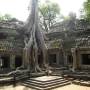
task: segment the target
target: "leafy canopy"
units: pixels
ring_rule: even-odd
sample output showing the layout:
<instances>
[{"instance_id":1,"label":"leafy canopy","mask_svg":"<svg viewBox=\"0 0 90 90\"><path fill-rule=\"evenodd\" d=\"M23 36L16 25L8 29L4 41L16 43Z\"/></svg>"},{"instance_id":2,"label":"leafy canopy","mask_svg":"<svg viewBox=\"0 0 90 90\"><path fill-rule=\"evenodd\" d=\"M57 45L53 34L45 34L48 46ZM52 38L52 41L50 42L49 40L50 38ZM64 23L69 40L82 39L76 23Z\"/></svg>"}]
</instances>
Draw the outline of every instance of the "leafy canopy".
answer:
<instances>
[{"instance_id":1,"label":"leafy canopy","mask_svg":"<svg viewBox=\"0 0 90 90\"><path fill-rule=\"evenodd\" d=\"M0 21L7 21L12 19L12 16L9 14L1 15L0 13Z\"/></svg>"},{"instance_id":2,"label":"leafy canopy","mask_svg":"<svg viewBox=\"0 0 90 90\"><path fill-rule=\"evenodd\" d=\"M84 11L83 9L84 14L84 18L85 18L90 21L90 0L86 0L86 2L84 2Z\"/></svg>"},{"instance_id":3,"label":"leafy canopy","mask_svg":"<svg viewBox=\"0 0 90 90\"><path fill-rule=\"evenodd\" d=\"M53 3L49 2L49 3L44 4L39 7L41 18L41 22L43 26L43 27L47 32L49 30L52 25L57 21L55 20L60 13L60 9L57 3Z\"/></svg>"},{"instance_id":4,"label":"leafy canopy","mask_svg":"<svg viewBox=\"0 0 90 90\"><path fill-rule=\"evenodd\" d=\"M45 4L40 7L40 11L41 13L44 17L44 18L48 20L49 19L53 20L54 18L55 20L57 13L58 15L60 11L58 5L53 3L52 3L45 5Z\"/></svg>"}]
</instances>

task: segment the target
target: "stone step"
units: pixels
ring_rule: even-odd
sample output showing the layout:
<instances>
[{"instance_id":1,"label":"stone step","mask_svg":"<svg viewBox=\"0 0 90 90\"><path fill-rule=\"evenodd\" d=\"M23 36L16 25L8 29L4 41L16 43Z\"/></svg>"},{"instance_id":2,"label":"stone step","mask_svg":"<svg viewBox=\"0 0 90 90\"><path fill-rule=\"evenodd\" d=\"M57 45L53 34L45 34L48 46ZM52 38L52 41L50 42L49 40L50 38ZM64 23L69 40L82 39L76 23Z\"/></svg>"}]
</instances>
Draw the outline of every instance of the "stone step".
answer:
<instances>
[{"instance_id":1,"label":"stone step","mask_svg":"<svg viewBox=\"0 0 90 90\"><path fill-rule=\"evenodd\" d=\"M32 82L24 82L27 84L31 84L35 86L44 87L48 87L49 85L49 87L57 84L69 82L66 80L64 81L60 81L51 83L45 84L41 85L43 84L40 84Z\"/></svg>"},{"instance_id":2,"label":"stone step","mask_svg":"<svg viewBox=\"0 0 90 90\"><path fill-rule=\"evenodd\" d=\"M61 86L67 85L71 83L67 80L60 78L62 79L58 79L51 81L42 81L44 82L40 81L38 83L38 80L29 80L25 81L22 83L21 84L25 86L29 86L28 87L40 90L46 90L56 87L54 88Z\"/></svg>"},{"instance_id":3,"label":"stone step","mask_svg":"<svg viewBox=\"0 0 90 90\"><path fill-rule=\"evenodd\" d=\"M70 82L65 82L67 83L62 83L54 85L50 87L48 87L45 89L42 90L48 90L60 87L65 86L71 84Z\"/></svg>"},{"instance_id":4,"label":"stone step","mask_svg":"<svg viewBox=\"0 0 90 90\"><path fill-rule=\"evenodd\" d=\"M43 82L45 82L43 83L50 81L48 82L52 82L56 80L61 80L65 78L62 77L57 77L59 78L49 80L47 81L48 80L44 81L39 80L32 78L28 79L30 80L42 83ZM28 81L28 80L27 79L27 81Z\"/></svg>"},{"instance_id":5,"label":"stone step","mask_svg":"<svg viewBox=\"0 0 90 90\"><path fill-rule=\"evenodd\" d=\"M51 86L45 87L33 86L35 85L30 84L22 83L22 85L32 88L38 90L48 90L52 89L63 86L71 84L69 83L71 82L66 82L64 83L59 83Z\"/></svg>"},{"instance_id":6,"label":"stone step","mask_svg":"<svg viewBox=\"0 0 90 90\"><path fill-rule=\"evenodd\" d=\"M37 90L43 90L43 88L36 86L35 86L31 84L21 83L21 85L31 88Z\"/></svg>"},{"instance_id":7,"label":"stone step","mask_svg":"<svg viewBox=\"0 0 90 90\"><path fill-rule=\"evenodd\" d=\"M27 80L26 82L39 84L43 85L48 84L59 82L65 81L69 81L67 80L62 79L58 79L56 80L49 81L47 82L41 81L31 80Z\"/></svg>"}]
</instances>

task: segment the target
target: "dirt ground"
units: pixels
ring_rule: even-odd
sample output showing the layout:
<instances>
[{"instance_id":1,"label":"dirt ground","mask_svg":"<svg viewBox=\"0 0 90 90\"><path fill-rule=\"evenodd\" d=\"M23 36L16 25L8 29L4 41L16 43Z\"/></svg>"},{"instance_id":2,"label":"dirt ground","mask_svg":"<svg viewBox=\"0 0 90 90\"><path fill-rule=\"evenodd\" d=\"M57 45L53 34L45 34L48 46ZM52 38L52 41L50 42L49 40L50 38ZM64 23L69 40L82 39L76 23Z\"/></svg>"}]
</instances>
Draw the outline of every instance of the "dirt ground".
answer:
<instances>
[{"instance_id":1,"label":"dirt ground","mask_svg":"<svg viewBox=\"0 0 90 90\"><path fill-rule=\"evenodd\" d=\"M70 85L69 85L61 87L54 89L51 90L90 90L90 87L82 86L72 84ZM18 85L20 86L12 87L14 86L8 86L0 87L0 90L34 90L36 89L32 89L22 86Z\"/></svg>"},{"instance_id":2,"label":"dirt ground","mask_svg":"<svg viewBox=\"0 0 90 90\"><path fill-rule=\"evenodd\" d=\"M54 89L52 90L90 90L90 87L82 86L72 84L70 85L69 85L62 87Z\"/></svg>"}]
</instances>

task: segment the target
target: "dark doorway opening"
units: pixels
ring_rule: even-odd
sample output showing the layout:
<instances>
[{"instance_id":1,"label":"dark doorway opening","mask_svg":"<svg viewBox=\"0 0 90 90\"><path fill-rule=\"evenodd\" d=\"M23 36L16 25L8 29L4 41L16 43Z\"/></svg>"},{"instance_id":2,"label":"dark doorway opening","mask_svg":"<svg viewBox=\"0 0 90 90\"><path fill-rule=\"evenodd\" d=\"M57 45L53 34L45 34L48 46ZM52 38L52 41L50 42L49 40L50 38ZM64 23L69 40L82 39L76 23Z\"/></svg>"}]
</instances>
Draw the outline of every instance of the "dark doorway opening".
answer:
<instances>
[{"instance_id":1,"label":"dark doorway opening","mask_svg":"<svg viewBox=\"0 0 90 90\"><path fill-rule=\"evenodd\" d=\"M42 54L38 55L38 63L40 67L44 66L41 64L43 64L42 60L43 62L43 57Z\"/></svg>"},{"instance_id":2,"label":"dark doorway opening","mask_svg":"<svg viewBox=\"0 0 90 90\"><path fill-rule=\"evenodd\" d=\"M10 57L8 56L1 56L2 62L2 68L10 68Z\"/></svg>"},{"instance_id":3,"label":"dark doorway opening","mask_svg":"<svg viewBox=\"0 0 90 90\"><path fill-rule=\"evenodd\" d=\"M90 65L90 54L82 54L82 64L86 65Z\"/></svg>"},{"instance_id":4,"label":"dark doorway opening","mask_svg":"<svg viewBox=\"0 0 90 90\"><path fill-rule=\"evenodd\" d=\"M6 39L7 38L7 34L3 33L0 33L0 39Z\"/></svg>"},{"instance_id":5,"label":"dark doorway opening","mask_svg":"<svg viewBox=\"0 0 90 90\"><path fill-rule=\"evenodd\" d=\"M67 56L68 64L72 64L73 63L73 59L72 55L69 55Z\"/></svg>"},{"instance_id":6,"label":"dark doorway opening","mask_svg":"<svg viewBox=\"0 0 90 90\"><path fill-rule=\"evenodd\" d=\"M22 57L20 56L16 56L15 59L15 68L20 67L22 64Z\"/></svg>"},{"instance_id":7,"label":"dark doorway opening","mask_svg":"<svg viewBox=\"0 0 90 90\"><path fill-rule=\"evenodd\" d=\"M50 54L49 57L49 65L53 65L56 64L56 54Z\"/></svg>"}]
</instances>

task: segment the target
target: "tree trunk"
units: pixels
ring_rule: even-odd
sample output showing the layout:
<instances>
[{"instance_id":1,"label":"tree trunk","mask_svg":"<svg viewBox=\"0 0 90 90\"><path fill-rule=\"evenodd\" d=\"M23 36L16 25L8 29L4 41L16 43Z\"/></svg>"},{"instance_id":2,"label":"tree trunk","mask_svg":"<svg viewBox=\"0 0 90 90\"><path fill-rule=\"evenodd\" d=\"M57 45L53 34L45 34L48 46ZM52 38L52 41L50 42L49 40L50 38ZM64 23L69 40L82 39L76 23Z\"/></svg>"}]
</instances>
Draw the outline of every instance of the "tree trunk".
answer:
<instances>
[{"instance_id":1,"label":"tree trunk","mask_svg":"<svg viewBox=\"0 0 90 90\"><path fill-rule=\"evenodd\" d=\"M41 31L41 29L39 25L38 14L38 3L37 5L38 0L32 0L32 3L31 12L27 21L25 25L25 26L28 36L26 34L26 38L28 38L28 41L25 41L25 46L26 56L26 60L28 63L28 67L29 69L33 69L35 73L36 72L39 72L37 71L41 72L42 71L40 67L39 68L38 59L38 52L41 51L43 56L43 63L42 63L44 67L47 67L46 62L46 57L47 49L45 44L43 35Z\"/></svg>"}]
</instances>

